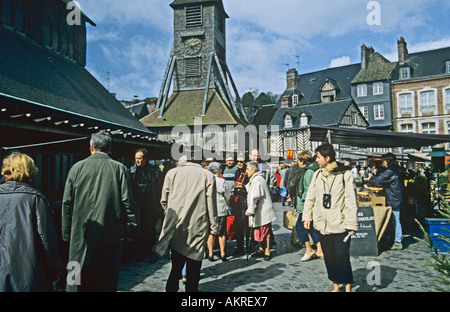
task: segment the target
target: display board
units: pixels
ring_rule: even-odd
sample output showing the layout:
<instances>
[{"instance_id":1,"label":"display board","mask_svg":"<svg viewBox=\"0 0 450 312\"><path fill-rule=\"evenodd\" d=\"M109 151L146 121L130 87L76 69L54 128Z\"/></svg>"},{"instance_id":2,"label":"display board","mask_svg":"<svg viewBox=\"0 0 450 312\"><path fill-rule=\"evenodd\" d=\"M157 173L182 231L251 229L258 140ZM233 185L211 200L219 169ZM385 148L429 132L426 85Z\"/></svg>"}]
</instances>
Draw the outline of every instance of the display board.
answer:
<instances>
[{"instance_id":1,"label":"display board","mask_svg":"<svg viewBox=\"0 0 450 312\"><path fill-rule=\"evenodd\" d=\"M350 251L350 256L378 256L378 245L375 227L375 219L373 209L371 206L362 206L358 208L357 216L358 226L359 228L355 235L351 236Z\"/></svg>"}]
</instances>

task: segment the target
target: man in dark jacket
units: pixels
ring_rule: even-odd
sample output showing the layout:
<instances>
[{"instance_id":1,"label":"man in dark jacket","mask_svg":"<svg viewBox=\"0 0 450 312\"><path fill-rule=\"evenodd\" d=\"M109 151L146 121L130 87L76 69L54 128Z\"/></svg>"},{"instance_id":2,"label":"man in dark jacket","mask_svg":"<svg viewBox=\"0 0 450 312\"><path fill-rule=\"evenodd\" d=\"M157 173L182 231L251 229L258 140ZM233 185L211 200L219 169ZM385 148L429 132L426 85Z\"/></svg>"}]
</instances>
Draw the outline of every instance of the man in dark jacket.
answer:
<instances>
[{"instance_id":1,"label":"man in dark jacket","mask_svg":"<svg viewBox=\"0 0 450 312\"><path fill-rule=\"evenodd\" d=\"M148 151L142 148L135 151L135 164L130 168L130 172L133 196L136 202L140 212L140 228L139 249L140 251L139 260L144 261L149 255L149 262L153 263L157 261L157 257L152 250L156 242L156 220L160 209L163 214L160 203L162 182L161 179L161 172L159 168L149 163L148 158Z\"/></svg>"},{"instance_id":2,"label":"man in dark jacket","mask_svg":"<svg viewBox=\"0 0 450 312\"><path fill-rule=\"evenodd\" d=\"M92 134L90 144L91 156L75 164L69 172L65 187L62 208L62 240L70 242L69 253L69 262L70 266L68 275L72 276L79 271L73 280L68 278L67 285L67 291L117 291L117 285L124 241L126 236L136 239L138 232L139 213L132 195L130 175L127 167L109 157L112 139L107 132L100 131L99 133Z\"/></svg>"},{"instance_id":3,"label":"man in dark jacket","mask_svg":"<svg viewBox=\"0 0 450 312\"><path fill-rule=\"evenodd\" d=\"M386 199L386 204L392 207L392 216L391 221L395 221L395 233L394 244L391 249L400 250L403 248L402 243L402 228L400 222L400 211L404 203L403 186L404 188L403 179L403 169L397 164L395 155L391 153L387 153L382 156L383 160L382 164L385 169L381 172L375 172L375 175L370 178L369 183L371 185L377 185L384 188Z\"/></svg>"}]
</instances>

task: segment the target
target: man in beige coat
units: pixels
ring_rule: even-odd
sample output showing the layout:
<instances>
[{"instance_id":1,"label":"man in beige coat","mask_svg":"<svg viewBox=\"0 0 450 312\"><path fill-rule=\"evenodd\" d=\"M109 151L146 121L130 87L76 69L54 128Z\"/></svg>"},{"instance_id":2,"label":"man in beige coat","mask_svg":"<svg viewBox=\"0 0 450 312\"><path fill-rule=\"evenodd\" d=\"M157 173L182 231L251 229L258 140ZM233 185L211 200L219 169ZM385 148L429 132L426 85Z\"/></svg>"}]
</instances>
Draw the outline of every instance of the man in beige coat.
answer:
<instances>
[{"instance_id":1,"label":"man in beige coat","mask_svg":"<svg viewBox=\"0 0 450 312\"><path fill-rule=\"evenodd\" d=\"M186 263L186 276L187 280L186 287L187 292L197 292L200 278L200 271L205 252L206 241L210 233L217 235L218 231L216 199L216 187L214 175L210 171L203 169L198 163L186 162L178 167L168 171L164 181L161 197L161 203L165 211L165 218L160 238L155 250L159 255L166 253L161 251L161 246L166 246L171 249L172 268L166 286L166 292L178 292L180 278L184 264Z\"/></svg>"}]
</instances>

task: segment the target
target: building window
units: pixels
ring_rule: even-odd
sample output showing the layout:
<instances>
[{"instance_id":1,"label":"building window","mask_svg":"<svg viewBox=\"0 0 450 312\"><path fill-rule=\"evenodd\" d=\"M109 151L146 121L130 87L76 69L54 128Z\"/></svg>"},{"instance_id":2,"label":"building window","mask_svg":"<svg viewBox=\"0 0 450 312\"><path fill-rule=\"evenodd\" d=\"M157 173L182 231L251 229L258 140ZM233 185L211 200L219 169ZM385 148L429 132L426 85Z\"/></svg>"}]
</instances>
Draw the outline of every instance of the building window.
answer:
<instances>
[{"instance_id":1,"label":"building window","mask_svg":"<svg viewBox=\"0 0 450 312\"><path fill-rule=\"evenodd\" d=\"M401 132L406 133L413 133L413 124L402 124L401 127Z\"/></svg>"},{"instance_id":2,"label":"building window","mask_svg":"<svg viewBox=\"0 0 450 312\"><path fill-rule=\"evenodd\" d=\"M367 121L368 119L368 106L361 106L360 109L362 114Z\"/></svg>"},{"instance_id":3,"label":"building window","mask_svg":"<svg viewBox=\"0 0 450 312\"><path fill-rule=\"evenodd\" d=\"M357 96L359 97L363 97L367 96L367 85L365 84L359 84L357 87Z\"/></svg>"},{"instance_id":4,"label":"building window","mask_svg":"<svg viewBox=\"0 0 450 312\"><path fill-rule=\"evenodd\" d=\"M450 73L450 61L446 61L445 63L446 67L445 65L446 71L444 72L449 73Z\"/></svg>"},{"instance_id":5,"label":"building window","mask_svg":"<svg viewBox=\"0 0 450 312\"><path fill-rule=\"evenodd\" d=\"M73 40L74 42L73 35L73 27L69 26L66 22L65 24L65 29L63 30L61 44L61 54L65 55L68 57L73 58L74 54L74 47Z\"/></svg>"},{"instance_id":6,"label":"building window","mask_svg":"<svg viewBox=\"0 0 450 312\"><path fill-rule=\"evenodd\" d=\"M54 10L51 6L46 3L46 12L44 28L44 41L47 46L55 50L58 50L58 39L59 41L58 27L56 15Z\"/></svg>"},{"instance_id":7,"label":"building window","mask_svg":"<svg viewBox=\"0 0 450 312\"><path fill-rule=\"evenodd\" d=\"M444 104L447 110L450 110L450 88L448 88L444 90L444 103L446 104Z\"/></svg>"},{"instance_id":8,"label":"building window","mask_svg":"<svg viewBox=\"0 0 450 312\"><path fill-rule=\"evenodd\" d=\"M299 98L298 94L294 94L292 97L292 101L294 107L295 106L298 104Z\"/></svg>"},{"instance_id":9,"label":"building window","mask_svg":"<svg viewBox=\"0 0 450 312\"><path fill-rule=\"evenodd\" d=\"M0 14L1 22L4 24L10 26L12 25L13 17L13 1L11 0L1 0L1 8L0 6L1 12L1 16Z\"/></svg>"},{"instance_id":10,"label":"building window","mask_svg":"<svg viewBox=\"0 0 450 312\"><path fill-rule=\"evenodd\" d=\"M334 101L335 95L335 91L333 90L329 91L323 91L322 94L322 102L325 103L329 103Z\"/></svg>"},{"instance_id":11,"label":"building window","mask_svg":"<svg viewBox=\"0 0 450 312\"><path fill-rule=\"evenodd\" d=\"M436 102L435 93L433 90L429 90L431 91L426 91L420 92L420 106L422 111L431 111L435 110L436 106Z\"/></svg>"},{"instance_id":12,"label":"building window","mask_svg":"<svg viewBox=\"0 0 450 312\"><path fill-rule=\"evenodd\" d=\"M308 124L308 118L306 114L304 113L302 113L300 117L300 126L307 126Z\"/></svg>"},{"instance_id":13,"label":"building window","mask_svg":"<svg viewBox=\"0 0 450 312\"><path fill-rule=\"evenodd\" d=\"M385 118L384 113L384 105L382 104L376 104L378 105L374 105L374 119L377 120L383 120Z\"/></svg>"},{"instance_id":14,"label":"building window","mask_svg":"<svg viewBox=\"0 0 450 312\"><path fill-rule=\"evenodd\" d=\"M410 79L411 78L410 71L410 67L402 67L404 68L400 68L400 77L398 77L402 80L406 79Z\"/></svg>"},{"instance_id":15,"label":"building window","mask_svg":"<svg viewBox=\"0 0 450 312\"><path fill-rule=\"evenodd\" d=\"M23 0L17 0L15 1L14 10L14 29L15 29L20 32L23 32L24 30L24 5Z\"/></svg>"},{"instance_id":16,"label":"building window","mask_svg":"<svg viewBox=\"0 0 450 312\"><path fill-rule=\"evenodd\" d=\"M410 93L406 93L404 94L399 94L400 109L400 113L403 114L408 113L412 113L413 107L412 99L413 101L412 94Z\"/></svg>"},{"instance_id":17,"label":"building window","mask_svg":"<svg viewBox=\"0 0 450 312\"><path fill-rule=\"evenodd\" d=\"M435 123L433 122L429 122L431 123L423 123L422 126L422 133L425 134L436 134Z\"/></svg>"},{"instance_id":18,"label":"building window","mask_svg":"<svg viewBox=\"0 0 450 312\"><path fill-rule=\"evenodd\" d=\"M286 115L284 122L284 127L287 128L291 128L293 127L293 123L292 118L290 115Z\"/></svg>"},{"instance_id":19,"label":"building window","mask_svg":"<svg viewBox=\"0 0 450 312\"><path fill-rule=\"evenodd\" d=\"M202 26L203 23L202 18L202 6L200 5L196 5L194 6L188 6L185 8L186 16L186 27L195 27Z\"/></svg>"},{"instance_id":20,"label":"building window","mask_svg":"<svg viewBox=\"0 0 450 312\"><path fill-rule=\"evenodd\" d=\"M383 93L383 83L381 82L377 82L373 84L373 95L382 95Z\"/></svg>"},{"instance_id":21,"label":"building window","mask_svg":"<svg viewBox=\"0 0 450 312\"><path fill-rule=\"evenodd\" d=\"M294 137L285 137L284 140L284 149L287 150L293 149L294 151L296 148L296 138Z\"/></svg>"}]
</instances>

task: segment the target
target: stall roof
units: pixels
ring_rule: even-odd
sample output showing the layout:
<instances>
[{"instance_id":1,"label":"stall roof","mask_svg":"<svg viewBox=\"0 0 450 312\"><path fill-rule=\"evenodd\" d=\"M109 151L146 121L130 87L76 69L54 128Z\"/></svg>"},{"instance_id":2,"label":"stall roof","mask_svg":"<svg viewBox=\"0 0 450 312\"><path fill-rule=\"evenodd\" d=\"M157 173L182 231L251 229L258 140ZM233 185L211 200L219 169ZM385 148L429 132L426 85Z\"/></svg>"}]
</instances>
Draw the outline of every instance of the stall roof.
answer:
<instances>
[{"instance_id":1,"label":"stall roof","mask_svg":"<svg viewBox=\"0 0 450 312\"><path fill-rule=\"evenodd\" d=\"M357 128L352 128L329 126L310 125L311 136L310 141L328 141L327 136L330 132L332 144L340 144L359 147L382 147L389 148L398 147L413 148L417 150L424 146L432 146L437 144L450 142L450 135L439 135L429 134L407 133L395 132L380 130L372 130Z\"/></svg>"}]
</instances>

